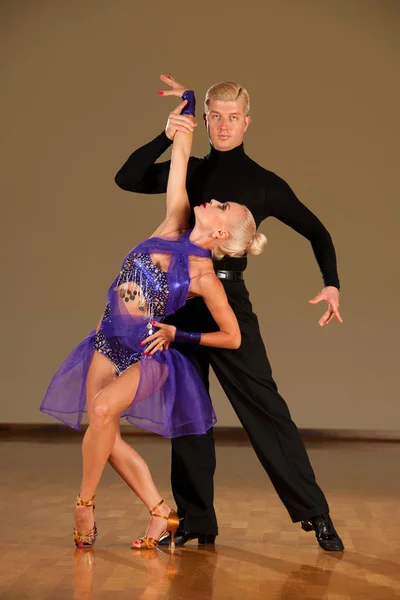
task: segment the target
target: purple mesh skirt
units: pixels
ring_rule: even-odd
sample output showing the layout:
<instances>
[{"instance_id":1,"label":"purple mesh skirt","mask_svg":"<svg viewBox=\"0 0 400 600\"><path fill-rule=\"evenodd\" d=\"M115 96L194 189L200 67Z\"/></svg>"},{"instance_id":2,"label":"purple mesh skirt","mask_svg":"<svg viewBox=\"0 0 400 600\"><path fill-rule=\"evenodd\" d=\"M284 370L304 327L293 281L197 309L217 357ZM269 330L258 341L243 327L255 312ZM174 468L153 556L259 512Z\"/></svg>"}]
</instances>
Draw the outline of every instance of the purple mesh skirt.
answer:
<instances>
[{"instance_id":1,"label":"purple mesh skirt","mask_svg":"<svg viewBox=\"0 0 400 600\"><path fill-rule=\"evenodd\" d=\"M181 236L173 237L149 238L133 248L124 259L120 272L109 287L107 307L102 319L98 335L93 331L70 353L53 378L40 408L41 411L58 419L73 428L78 429L86 406L86 380L93 353L98 350L113 363L118 375L135 362L140 362L140 377L138 389L132 391L132 403L122 414L129 422L142 428L169 438L195 434L204 434L215 424L216 419L209 396L197 372L190 361L175 349L158 352L151 358L143 356L143 348L140 344L149 334L148 326L153 319L160 320L175 312L186 303L190 283L189 256L210 257L210 252L190 241L190 229ZM167 273L151 261L151 253L163 253L171 256Z\"/></svg>"},{"instance_id":2,"label":"purple mesh skirt","mask_svg":"<svg viewBox=\"0 0 400 600\"><path fill-rule=\"evenodd\" d=\"M140 379L138 388L132 399L132 404L120 415L134 425L167 438L172 438L187 435L203 435L216 423L216 417L208 394L197 372L190 361L177 350L171 348L167 351L157 352L152 358L141 356L132 362L140 362ZM53 377L40 408L41 411L78 430L83 414L86 410L86 379L93 354L96 350L96 334L94 330L71 352Z\"/></svg>"}]
</instances>

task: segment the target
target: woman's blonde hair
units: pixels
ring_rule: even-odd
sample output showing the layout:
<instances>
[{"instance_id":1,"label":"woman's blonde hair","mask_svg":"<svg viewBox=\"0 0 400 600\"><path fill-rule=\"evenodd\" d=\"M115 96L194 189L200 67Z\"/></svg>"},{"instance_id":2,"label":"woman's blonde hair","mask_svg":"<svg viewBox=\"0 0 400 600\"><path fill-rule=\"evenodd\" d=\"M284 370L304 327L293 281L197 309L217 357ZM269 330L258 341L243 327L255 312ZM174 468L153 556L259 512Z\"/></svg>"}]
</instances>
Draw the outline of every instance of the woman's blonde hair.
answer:
<instances>
[{"instance_id":1,"label":"woman's blonde hair","mask_svg":"<svg viewBox=\"0 0 400 600\"><path fill-rule=\"evenodd\" d=\"M236 257L240 257L246 254L257 255L261 253L267 244L267 239L265 235L256 231L256 224L253 215L246 206L242 206L243 210L243 216L241 220L236 220L233 226L227 228L228 236L226 239L221 239L216 241L212 249L212 257L217 260L221 259L225 256Z\"/></svg>"},{"instance_id":2,"label":"woman's blonde hair","mask_svg":"<svg viewBox=\"0 0 400 600\"><path fill-rule=\"evenodd\" d=\"M246 89L239 84L234 82L224 81L213 85L207 90L204 103L205 113L208 113L209 109L209 103L211 99L227 101L233 101L243 99L244 103L244 113L246 117L249 113L250 109L250 98Z\"/></svg>"}]
</instances>

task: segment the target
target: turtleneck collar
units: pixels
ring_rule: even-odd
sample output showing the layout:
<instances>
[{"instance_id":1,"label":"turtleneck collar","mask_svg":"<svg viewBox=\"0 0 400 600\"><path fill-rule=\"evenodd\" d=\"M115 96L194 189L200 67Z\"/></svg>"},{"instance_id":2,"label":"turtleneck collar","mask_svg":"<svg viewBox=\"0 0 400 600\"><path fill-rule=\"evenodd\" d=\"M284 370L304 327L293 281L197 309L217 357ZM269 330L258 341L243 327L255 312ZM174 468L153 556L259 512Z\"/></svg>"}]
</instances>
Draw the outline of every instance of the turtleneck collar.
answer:
<instances>
[{"instance_id":1,"label":"turtleneck collar","mask_svg":"<svg viewBox=\"0 0 400 600\"><path fill-rule=\"evenodd\" d=\"M245 156L244 146L243 143L238 146L230 150L226 151L219 151L215 149L211 144L210 147L210 151L206 158L211 161L220 163L221 164L232 164L243 159Z\"/></svg>"}]
</instances>

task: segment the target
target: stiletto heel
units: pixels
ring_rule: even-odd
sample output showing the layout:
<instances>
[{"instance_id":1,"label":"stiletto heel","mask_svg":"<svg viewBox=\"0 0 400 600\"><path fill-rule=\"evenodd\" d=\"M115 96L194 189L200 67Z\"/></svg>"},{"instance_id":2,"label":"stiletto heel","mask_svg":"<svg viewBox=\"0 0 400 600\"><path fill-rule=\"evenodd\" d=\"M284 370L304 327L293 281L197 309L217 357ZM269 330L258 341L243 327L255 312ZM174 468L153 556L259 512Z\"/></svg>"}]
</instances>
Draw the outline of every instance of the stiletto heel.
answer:
<instances>
[{"instance_id":1,"label":"stiletto heel","mask_svg":"<svg viewBox=\"0 0 400 600\"><path fill-rule=\"evenodd\" d=\"M153 517L163 518L167 521L167 525L165 530L161 533L158 539L153 538L145 536L140 538L136 541L140 543L140 546L138 547L132 544L131 549L153 549L157 547L161 538L167 533L170 533L170 548L175 548L174 537L179 525L179 518L176 512L172 508L168 516L159 515L154 512L165 502L162 499L157 505L150 510L150 515Z\"/></svg>"},{"instance_id":2,"label":"stiletto heel","mask_svg":"<svg viewBox=\"0 0 400 600\"><path fill-rule=\"evenodd\" d=\"M86 533L82 535L74 527L74 541L77 548L88 548L93 546L98 535L96 524L95 522L93 528ZM78 506L93 507L93 512L95 508L94 500L97 494L94 494L92 498L88 501L83 501L78 493L76 504Z\"/></svg>"},{"instance_id":3,"label":"stiletto heel","mask_svg":"<svg viewBox=\"0 0 400 600\"><path fill-rule=\"evenodd\" d=\"M172 549L176 548L175 547L174 536L175 538L175 531L171 531L170 538L170 543L169 547Z\"/></svg>"}]
</instances>

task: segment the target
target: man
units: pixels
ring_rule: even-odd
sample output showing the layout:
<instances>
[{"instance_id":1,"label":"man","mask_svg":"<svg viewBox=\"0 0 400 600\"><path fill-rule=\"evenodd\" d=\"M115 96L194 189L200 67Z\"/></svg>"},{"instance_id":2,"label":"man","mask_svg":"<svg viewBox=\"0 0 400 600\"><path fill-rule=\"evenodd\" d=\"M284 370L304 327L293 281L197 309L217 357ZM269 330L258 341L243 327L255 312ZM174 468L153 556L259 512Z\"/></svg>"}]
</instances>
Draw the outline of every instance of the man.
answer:
<instances>
[{"instance_id":1,"label":"man","mask_svg":"<svg viewBox=\"0 0 400 600\"><path fill-rule=\"evenodd\" d=\"M278 392L260 333L257 318L253 311L243 279L247 258L226 258L215 262L215 270L223 283L230 303L237 317L241 329L242 343L238 350L229 350L181 346L180 350L191 358L207 387L209 364L214 371L249 437L255 451L294 523L300 521L304 530L314 531L321 548L340 552L344 547L331 521L327 502L317 483L304 446L285 402ZM319 322L322 327L335 317L341 322L339 311L339 280L337 275L335 250L329 233L315 215L304 206L281 178L252 161L244 152L243 139L251 120L249 113L250 102L247 91L236 83L223 82L211 87L206 94L204 119L211 145L210 153L202 159L191 157L188 166L187 186L191 208L215 198L222 202L233 200L246 205L252 212L258 226L266 217L273 216L289 226L309 240L323 276L325 287L310 303L325 301L329 307ZM218 532L213 503L213 478L215 467L215 451L212 430L207 435L176 438L172 441L172 487L181 522L175 540L178 546L191 539L198 539L199 543L213 543ZM180 114L186 103L182 103L170 114L165 131L149 143L134 152L116 175L115 181L122 189L138 193L155 194L165 192L170 162L154 163L172 143L176 131L191 131L194 126L186 115ZM193 299L168 322L192 332L194 322L198 331L212 331L215 327L202 299ZM159 94L174 95L185 89L169 75L160 78L173 89Z\"/></svg>"}]
</instances>

